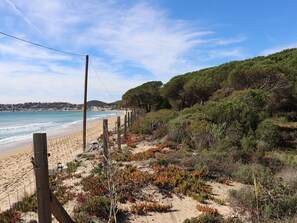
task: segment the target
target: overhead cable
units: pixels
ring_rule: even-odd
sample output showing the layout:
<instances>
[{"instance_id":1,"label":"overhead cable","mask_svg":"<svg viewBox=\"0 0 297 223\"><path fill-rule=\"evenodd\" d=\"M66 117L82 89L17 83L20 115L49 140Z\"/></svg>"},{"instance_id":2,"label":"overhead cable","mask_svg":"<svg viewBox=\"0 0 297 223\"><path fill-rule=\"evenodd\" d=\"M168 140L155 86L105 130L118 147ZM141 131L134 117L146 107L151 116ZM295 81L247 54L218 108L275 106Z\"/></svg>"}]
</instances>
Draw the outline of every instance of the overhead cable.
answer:
<instances>
[{"instance_id":1,"label":"overhead cable","mask_svg":"<svg viewBox=\"0 0 297 223\"><path fill-rule=\"evenodd\" d=\"M102 84L105 89L105 90L110 97L113 98L114 98L110 93L108 89L106 87L100 76L96 70L91 60L90 61L91 67L92 67L95 73Z\"/></svg>"},{"instance_id":2,"label":"overhead cable","mask_svg":"<svg viewBox=\"0 0 297 223\"><path fill-rule=\"evenodd\" d=\"M8 37L24 42L43 48L53 51L55 51L60 53L67 54L75 56L80 56L78 57L86 56L81 54L70 52L69 52L57 49L50 47L40 44L27 40L11 35L0 31L0 35L1 34Z\"/></svg>"}]
</instances>

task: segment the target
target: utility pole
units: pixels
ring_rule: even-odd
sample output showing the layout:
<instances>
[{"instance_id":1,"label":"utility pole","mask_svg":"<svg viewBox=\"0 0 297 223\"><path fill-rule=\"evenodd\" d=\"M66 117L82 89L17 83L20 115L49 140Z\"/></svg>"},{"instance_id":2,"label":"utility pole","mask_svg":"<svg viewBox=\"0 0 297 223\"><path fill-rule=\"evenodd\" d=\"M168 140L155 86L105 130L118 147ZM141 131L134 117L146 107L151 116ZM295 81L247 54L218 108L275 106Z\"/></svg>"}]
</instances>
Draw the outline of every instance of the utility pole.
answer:
<instances>
[{"instance_id":1,"label":"utility pole","mask_svg":"<svg viewBox=\"0 0 297 223\"><path fill-rule=\"evenodd\" d=\"M86 55L85 72L85 78L84 95L84 101L83 118L83 151L85 150L86 146L86 124L87 108L87 95L88 79L88 67L89 57L90 56Z\"/></svg>"}]
</instances>

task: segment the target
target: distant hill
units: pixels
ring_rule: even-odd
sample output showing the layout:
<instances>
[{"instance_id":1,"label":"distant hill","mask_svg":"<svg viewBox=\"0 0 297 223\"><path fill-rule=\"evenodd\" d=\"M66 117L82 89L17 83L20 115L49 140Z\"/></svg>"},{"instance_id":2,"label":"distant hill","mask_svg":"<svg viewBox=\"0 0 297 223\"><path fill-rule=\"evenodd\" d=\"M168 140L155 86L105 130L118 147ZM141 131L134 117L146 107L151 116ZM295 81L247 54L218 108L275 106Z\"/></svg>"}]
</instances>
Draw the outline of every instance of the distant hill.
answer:
<instances>
[{"instance_id":1,"label":"distant hill","mask_svg":"<svg viewBox=\"0 0 297 223\"><path fill-rule=\"evenodd\" d=\"M112 106L116 105L121 101L116 101L111 103L107 103L102 101L96 100L90 100L92 101L88 101L87 104L88 107L95 106L103 107L106 106Z\"/></svg>"},{"instance_id":2,"label":"distant hill","mask_svg":"<svg viewBox=\"0 0 297 223\"><path fill-rule=\"evenodd\" d=\"M92 101L88 101L87 104L88 107L94 106L98 106L101 107L109 105L110 104L97 100L90 100Z\"/></svg>"},{"instance_id":3,"label":"distant hill","mask_svg":"<svg viewBox=\"0 0 297 223\"><path fill-rule=\"evenodd\" d=\"M1 104L0 102L0 112L3 111L29 111L34 110L38 111L45 110L43 111L50 110L79 110L83 109L83 104L73 104L66 102L25 102L27 103L9 104ZM111 106L115 106L121 101L111 102L113 103L108 103L96 100L92 100L87 102L87 106L90 107L94 106L98 107Z\"/></svg>"},{"instance_id":4,"label":"distant hill","mask_svg":"<svg viewBox=\"0 0 297 223\"><path fill-rule=\"evenodd\" d=\"M116 101L108 104L111 106L117 105L122 101L120 100Z\"/></svg>"}]
</instances>

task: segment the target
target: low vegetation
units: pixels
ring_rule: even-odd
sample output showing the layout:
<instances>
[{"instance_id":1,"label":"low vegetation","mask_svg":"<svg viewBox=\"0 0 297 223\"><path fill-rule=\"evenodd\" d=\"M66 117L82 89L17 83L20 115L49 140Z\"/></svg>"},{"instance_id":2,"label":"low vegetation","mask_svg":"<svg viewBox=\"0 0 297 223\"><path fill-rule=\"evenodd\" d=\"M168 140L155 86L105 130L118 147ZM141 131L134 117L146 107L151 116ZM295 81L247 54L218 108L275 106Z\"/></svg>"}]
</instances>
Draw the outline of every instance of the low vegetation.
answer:
<instances>
[{"instance_id":1,"label":"low vegetation","mask_svg":"<svg viewBox=\"0 0 297 223\"><path fill-rule=\"evenodd\" d=\"M175 165L208 172L208 177L231 179L251 185L250 191L231 192L230 196L232 204L237 207L252 221L279 222L289 221L296 218L297 214L295 207L296 189L288 173L296 171L296 161L297 111L297 49L290 49L264 57L259 57L242 61L233 62L177 76L164 85L158 85L158 90L154 92L159 95L158 100L153 102L150 111L146 110L133 101L129 100L129 104L137 107L145 113L138 121L132 132L149 134L156 138L165 138L179 145L180 149L164 155L161 159L163 163ZM124 100L133 96L132 89L123 96ZM137 87L137 91L143 91L145 84ZM203 196L194 195L195 199L203 200ZM197 218L194 222L201 222ZM166 178L161 180L166 183ZM141 94L138 100L142 100ZM290 174L294 180L294 174Z\"/></svg>"},{"instance_id":2,"label":"low vegetation","mask_svg":"<svg viewBox=\"0 0 297 223\"><path fill-rule=\"evenodd\" d=\"M77 194L73 193L70 186L63 185L63 180L74 176L78 167L77 163L69 162L67 172L51 174L51 188L62 203L74 200L77 204L74 210L74 220L81 223L95 221L112 222L121 214L127 215L134 214L141 215L150 212L169 212L173 206L157 202L153 196L143 193L144 188L150 186L156 188L161 195L169 197L174 194L180 196L190 196L198 202L196 209L204 214L184 221L186 223L196 223L285 222L297 222L297 177L296 173L297 163L296 141L297 131L297 49L290 49L264 57L258 57L242 61L236 61L174 77L164 85L159 81L148 82L129 90L123 95L122 105L135 107L141 116L135 121L127 139L121 138L127 147L121 153L113 152L111 156L114 162L110 162L109 170L102 168L100 162L94 163L94 168L89 176L82 178L79 183L83 190ZM240 216L224 218L217 209L202 203L210 199L220 205L224 205L226 201L214 197L211 187L206 183L209 179L227 184L232 180L247 184L241 190L231 190L227 201ZM32 197L27 196L11 210L1 213L0 217L5 222L18 222L21 218L18 211L36 211ZM157 140L165 143L153 145L149 150L136 153L132 152L144 138L151 141ZM145 169L139 169L137 165L145 160L148 165ZM117 204L129 204L129 209L119 209ZM97 159L93 156L87 159Z\"/></svg>"}]
</instances>

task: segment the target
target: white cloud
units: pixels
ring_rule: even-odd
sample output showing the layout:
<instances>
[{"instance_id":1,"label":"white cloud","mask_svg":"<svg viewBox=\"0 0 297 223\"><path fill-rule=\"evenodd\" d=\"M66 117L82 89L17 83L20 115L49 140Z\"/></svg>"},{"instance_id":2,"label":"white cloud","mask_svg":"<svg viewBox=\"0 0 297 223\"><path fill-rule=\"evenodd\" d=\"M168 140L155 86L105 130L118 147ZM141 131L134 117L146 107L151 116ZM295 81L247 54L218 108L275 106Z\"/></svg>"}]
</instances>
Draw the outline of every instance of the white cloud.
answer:
<instances>
[{"instance_id":1,"label":"white cloud","mask_svg":"<svg viewBox=\"0 0 297 223\"><path fill-rule=\"evenodd\" d=\"M18 61L16 62L9 62L0 62L0 91L1 99L0 103L17 103L27 101L67 101L77 103L82 103L83 98L84 76L85 68L83 62L76 68L58 64L55 62L48 63L47 66L31 63ZM96 68L96 72L89 66L89 99L98 99L110 102L118 100L123 93L123 89L128 89L133 86L137 86L145 81L144 79L127 79L106 66L100 66L100 63L95 63Z\"/></svg>"},{"instance_id":2,"label":"white cloud","mask_svg":"<svg viewBox=\"0 0 297 223\"><path fill-rule=\"evenodd\" d=\"M32 28L40 33L41 33L39 29L37 29L37 27L33 25L31 21L18 9L14 3L9 0L5 0L12 8L14 12L27 22Z\"/></svg>"},{"instance_id":3,"label":"white cloud","mask_svg":"<svg viewBox=\"0 0 297 223\"><path fill-rule=\"evenodd\" d=\"M87 0L83 1L61 0L42 1L38 0L25 1L21 0L6 0L14 6L11 10L27 22L27 26L34 27L41 32L34 35L24 27L16 32L23 33L23 38L31 40L64 50L77 52L83 54L90 53L97 75L90 66L89 98L109 101L118 100L123 93L130 88L152 79L166 81L174 75L205 67L205 61L217 58L242 57L242 52L234 44L244 41L246 37L242 34L229 38L215 37L218 35L213 31L187 21L170 18L169 12L152 5L147 1L136 1L132 4L124 4L118 1L107 1ZM8 40L0 43L0 91L12 101L11 92L30 99L29 93L35 96L37 100L61 100L78 101L82 97L84 66L84 59L54 53L22 43ZM9 14L4 14L2 18L16 22L18 18L13 17ZM200 49L209 49L205 58L200 57ZM15 29L7 25L6 29L16 33ZM189 54L198 56L189 58ZM18 75L16 79L10 76ZM15 97L15 102L21 98ZM220 47L214 51L213 47ZM4 6L0 4L0 9ZM100 78L95 77L100 74Z\"/></svg>"},{"instance_id":4,"label":"white cloud","mask_svg":"<svg viewBox=\"0 0 297 223\"><path fill-rule=\"evenodd\" d=\"M133 64L137 66L142 67L158 77L169 73L176 69L177 61L191 48L200 44L204 40L201 39L212 32L206 31L200 31L192 30L192 27L178 21L171 21L165 17L165 12L161 11L157 11L149 5L145 4L140 4L128 9L124 11L120 10L115 10L113 18L106 18L101 21L101 17L98 22L87 31L91 36L82 36L79 43L88 43L93 37L92 45L97 46L107 54L123 62Z\"/></svg>"},{"instance_id":5,"label":"white cloud","mask_svg":"<svg viewBox=\"0 0 297 223\"><path fill-rule=\"evenodd\" d=\"M67 60L71 59L71 57L61 54L56 54L50 53L50 52L40 48L34 47L22 42L14 41L14 42L7 43L9 42L4 43L0 43L0 55L5 56L12 57L16 60L16 57L21 60L35 59L42 60Z\"/></svg>"},{"instance_id":6,"label":"white cloud","mask_svg":"<svg viewBox=\"0 0 297 223\"><path fill-rule=\"evenodd\" d=\"M209 53L209 57L208 55L207 60L209 60L217 58L235 58L240 59L245 57L241 49L237 48L235 49L219 50L211 50Z\"/></svg>"},{"instance_id":7,"label":"white cloud","mask_svg":"<svg viewBox=\"0 0 297 223\"><path fill-rule=\"evenodd\" d=\"M231 38L220 38L210 39L209 42L211 45L212 46L222 46L229 45L237 43L240 43L246 40L248 38L244 35L242 34L235 37Z\"/></svg>"}]
</instances>

